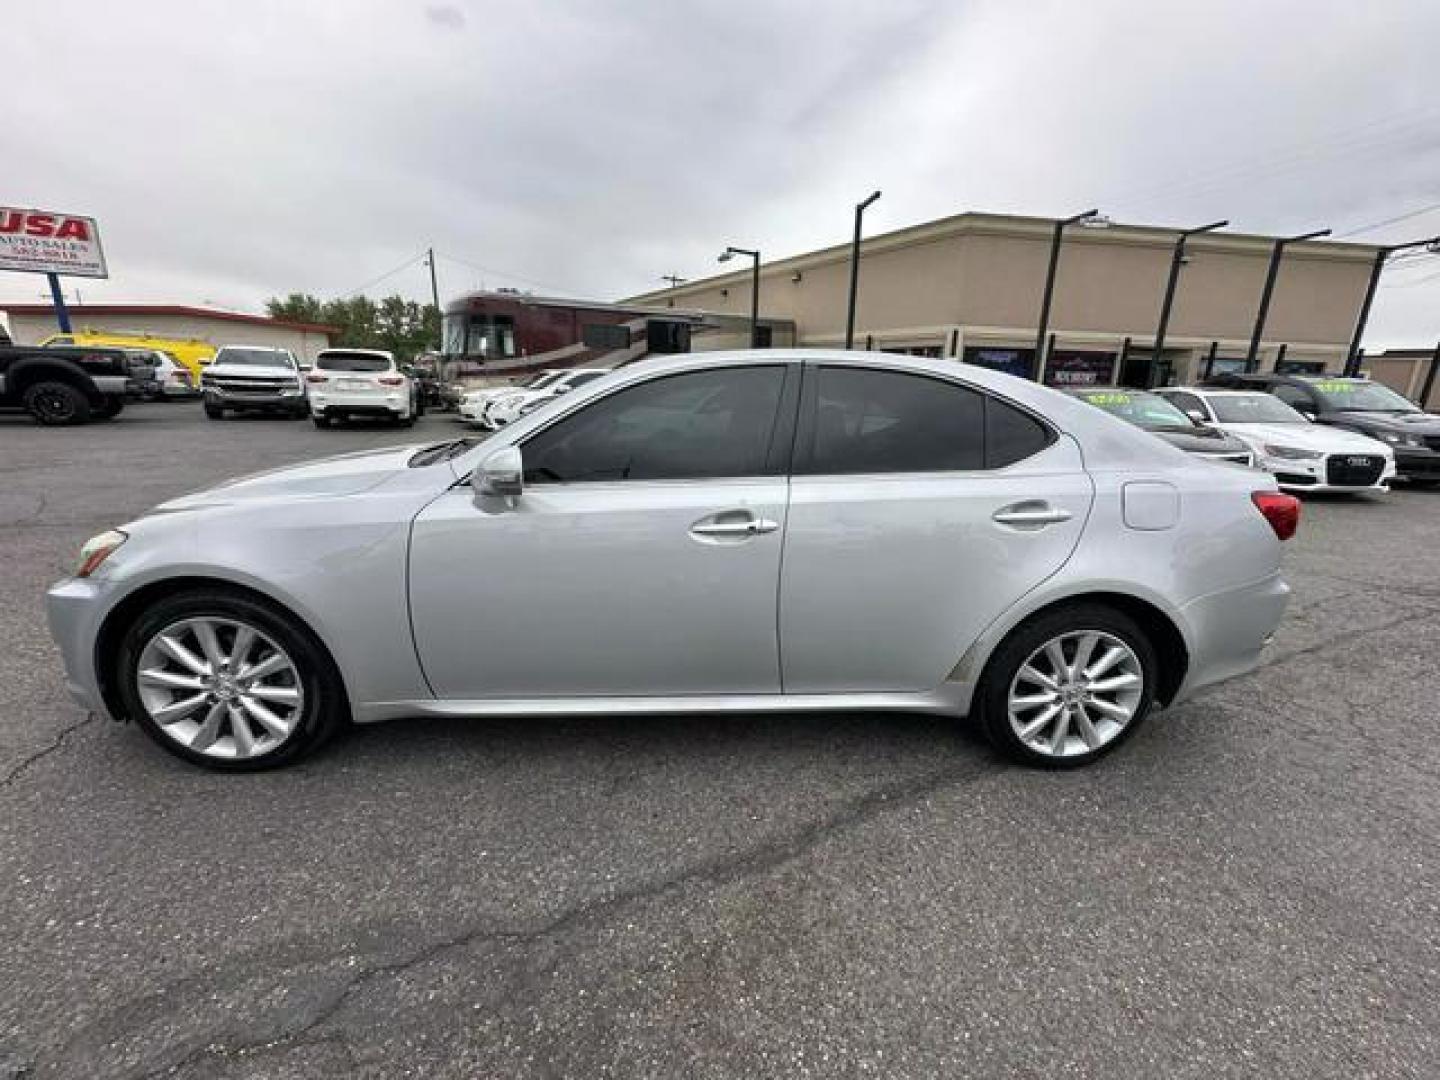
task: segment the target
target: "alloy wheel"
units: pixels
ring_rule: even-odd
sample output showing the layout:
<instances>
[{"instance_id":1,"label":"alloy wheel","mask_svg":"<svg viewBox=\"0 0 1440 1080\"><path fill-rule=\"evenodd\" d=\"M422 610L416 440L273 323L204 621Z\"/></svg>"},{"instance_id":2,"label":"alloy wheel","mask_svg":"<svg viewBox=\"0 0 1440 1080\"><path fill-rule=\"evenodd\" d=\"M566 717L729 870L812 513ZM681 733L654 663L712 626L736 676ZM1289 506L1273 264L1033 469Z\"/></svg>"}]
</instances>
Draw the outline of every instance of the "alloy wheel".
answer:
<instances>
[{"instance_id":1,"label":"alloy wheel","mask_svg":"<svg viewBox=\"0 0 1440 1080\"><path fill-rule=\"evenodd\" d=\"M296 732L306 703L299 671L293 660L274 640L243 620L218 617L194 617L175 622L152 636L140 652L135 674L139 699L158 730L183 747L206 756L226 760L245 760L273 752Z\"/></svg>"},{"instance_id":2,"label":"alloy wheel","mask_svg":"<svg viewBox=\"0 0 1440 1080\"><path fill-rule=\"evenodd\" d=\"M1142 663L1131 647L1115 635L1099 630L1078 630L1058 635L1035 650L1018 670L1010 686L1007 703L1009 721L1015 736L1031 751L1050 758L1073 757L1098 750L1119 736L1134 718L1144 700L1145 678Z\"/></svg>"}]
</instances>

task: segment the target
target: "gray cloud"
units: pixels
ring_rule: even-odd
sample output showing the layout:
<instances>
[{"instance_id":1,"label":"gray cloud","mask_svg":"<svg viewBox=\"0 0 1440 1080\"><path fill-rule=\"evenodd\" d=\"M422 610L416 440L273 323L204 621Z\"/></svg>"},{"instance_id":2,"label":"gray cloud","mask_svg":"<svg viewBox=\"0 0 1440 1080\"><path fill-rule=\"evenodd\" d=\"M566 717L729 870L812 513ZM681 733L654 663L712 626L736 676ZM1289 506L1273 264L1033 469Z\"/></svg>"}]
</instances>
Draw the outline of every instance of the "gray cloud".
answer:
<instances>
[{"instance_id":1,"label":"gray cloud","mask_svg":"<svg viewBox=\"0 0 1440 1080\"><path fill-rule=\"evenodd\" d=\"M1118 220L1190 225L1224 216L1245 230L1355 229L1437 201L1433 179L1440 164L1440 73L1426 53L1440 32L1440 9L1424 1L1330 7L1292 0L1154 4L1141 0L1025 4L899 0L883 3L596 3L543 0L514 5L435 3L406 8L385 0L123 5L63 0L7 14L7 93L0 105L6 164L1 200L92 213L100 218L114 279L81 286L88 298L201 301L253 308L269 295L298 288L332 296L363 284L434 244L442 257L442 292L509 283L607 298L652 287L662 273L703 276L726 243L756 245L775 257L844 239L853 201L879 186L886 193L866 219L876 232L971 208L1053 215L1098 204ZM1372 320L1377 344L1434 341L1440 324L1440 258L1399 264L1388 275ZM1440 232L1440 210L1363 235L1385 241ZM380 285L423 298L429 283L418 264ZM34 299L44 282L6 274L0 298ZM64 38L60 78L52 42ZM157 63L117 63L117 56L149 57Z\"/></svg>"}]
</instances>

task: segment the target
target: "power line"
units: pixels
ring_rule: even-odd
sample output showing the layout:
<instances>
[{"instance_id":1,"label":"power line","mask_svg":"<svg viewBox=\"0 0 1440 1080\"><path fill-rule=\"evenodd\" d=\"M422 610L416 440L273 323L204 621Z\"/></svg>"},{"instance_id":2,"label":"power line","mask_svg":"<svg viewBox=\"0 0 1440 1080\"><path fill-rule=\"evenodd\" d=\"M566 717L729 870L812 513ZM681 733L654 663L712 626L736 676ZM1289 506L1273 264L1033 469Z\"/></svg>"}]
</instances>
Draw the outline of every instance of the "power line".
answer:
<instances>
[{"instance_id":1,"label":"power line","mask_svg":"<svg viewBox=\"0 0 1440 1080\"><path fill-rule=\"evenodd\" d=\"M1338 234L1336 238L1348 237L1361 233L1381 228L1430 213L1440 208L1440 201L1410 212L1402 214L1379 221L1356 227Z\"/></svg>"},{"instance_id":2,"label":"power line","mask_svg":"<svg viewBox=\"0 0 1440 1080\"><path fill-rule=\"evenodd\" d=\"M552 284L540 281L507 271L481 265L443 252L435 251L438 256L449 261L492 276L520 282L553 292L564 293L572 291Z\"/></svg>"},{"instance_id":3,"label":"power line","mask_svg":"<svg viewBox=\"0 0 1440 1080\"><path fill-rule=\"evenodd\" d=\"M396 268L354 289L334 294L334 299L349 298L361 294L367 290L411 267L425 258L425 253L421 252L413 256Z\"/></svg>"}]
</instances>

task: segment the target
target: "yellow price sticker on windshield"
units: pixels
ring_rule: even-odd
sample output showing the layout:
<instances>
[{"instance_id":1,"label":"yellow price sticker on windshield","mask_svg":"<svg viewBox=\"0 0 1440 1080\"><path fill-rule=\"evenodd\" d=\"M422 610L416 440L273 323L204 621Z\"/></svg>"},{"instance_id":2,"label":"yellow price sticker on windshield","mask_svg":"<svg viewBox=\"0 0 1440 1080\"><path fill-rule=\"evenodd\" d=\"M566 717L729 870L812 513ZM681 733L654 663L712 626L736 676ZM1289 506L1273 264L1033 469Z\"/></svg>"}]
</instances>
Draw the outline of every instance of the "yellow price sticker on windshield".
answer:
<instances>
[{"instance_id":1,"label":"yellow price sticker on windshield","mask_svg":"<svg viewBox=\"0 0 1440 1080\"><path fill-rule=\"evenodd\" d=\"M1358 388L1357 384L1343 381L1319 381L1314 384L1315 388L1322 393L1348 393L1353 392Z\"/></svg>"},{"instance_id":2,"label":"yellow price sticker on windshield","mask_svg":"<svg viewBox=\"0 0 1440 1080\"><path fill-rule=\"evenodd\" d=\"M1111 405L1126 405L1132 402L1132 395L1121 393L1097 393L1086 396L1086 400L1093 404L1100 406Z\"/></svg>"}]
</instances>

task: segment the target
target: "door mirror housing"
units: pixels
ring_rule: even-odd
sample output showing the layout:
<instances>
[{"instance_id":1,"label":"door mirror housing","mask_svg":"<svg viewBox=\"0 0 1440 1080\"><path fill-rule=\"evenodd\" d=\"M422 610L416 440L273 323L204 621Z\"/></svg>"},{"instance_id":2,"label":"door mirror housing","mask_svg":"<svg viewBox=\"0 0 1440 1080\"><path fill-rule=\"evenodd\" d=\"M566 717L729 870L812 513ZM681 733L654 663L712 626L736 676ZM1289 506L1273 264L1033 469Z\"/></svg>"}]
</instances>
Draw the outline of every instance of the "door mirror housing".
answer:
<instances>
[{"instance_id":1,"label":"door mirror housing","mask_svg":"<svg viewBox=\"0 0 1440 1080\"><path fill-rule=\"evenodd\" d=\"M1208 423L1208 419L1204 413L1197 409L1186 410L1186 415L1197 424L1204 425Z\"/></svg>"},{"instance_id":2,"label":"door mirror housing","mask_svg":"<svg viewBox=\"0 0 1440 1080\"><path fill-rule=\"evenodd\" d=\"M516 498L523 492L523 460L519 447L510 446L496 451L485 458L472 473L471 484L477 496Z\"/></svg>"},{"instance_id":3,"label":"door mirror housing","mask_svg":"<svg viewBox=\"0 0 1440 1080\"><path fill-rule=\"evenodd\" d=\"M1307 421L1316 422L1318 418L1316 413L1308 409L1299 409L1298 411Z\"/></svg>"}]
</instances>

